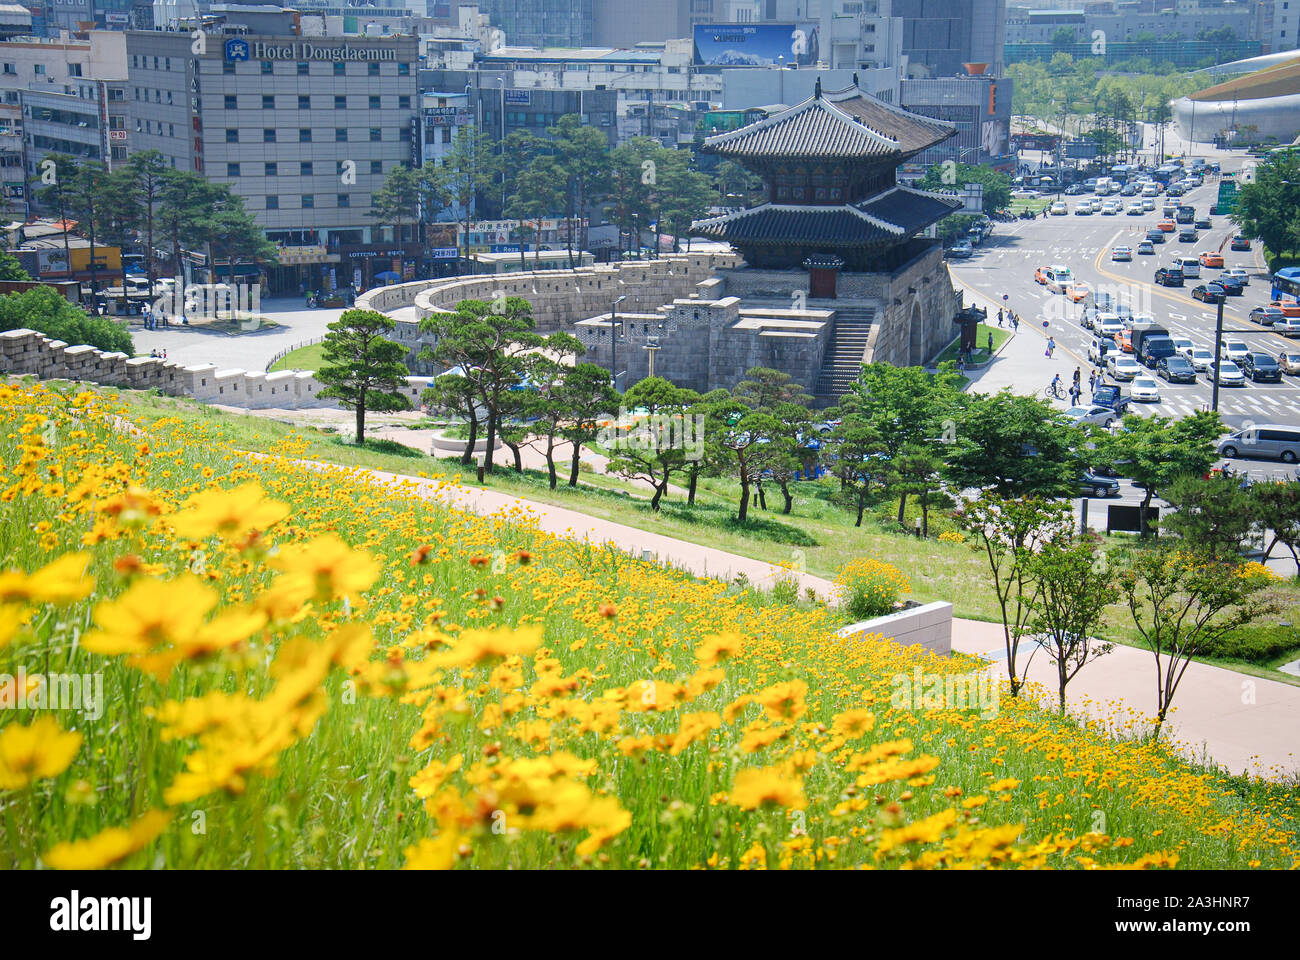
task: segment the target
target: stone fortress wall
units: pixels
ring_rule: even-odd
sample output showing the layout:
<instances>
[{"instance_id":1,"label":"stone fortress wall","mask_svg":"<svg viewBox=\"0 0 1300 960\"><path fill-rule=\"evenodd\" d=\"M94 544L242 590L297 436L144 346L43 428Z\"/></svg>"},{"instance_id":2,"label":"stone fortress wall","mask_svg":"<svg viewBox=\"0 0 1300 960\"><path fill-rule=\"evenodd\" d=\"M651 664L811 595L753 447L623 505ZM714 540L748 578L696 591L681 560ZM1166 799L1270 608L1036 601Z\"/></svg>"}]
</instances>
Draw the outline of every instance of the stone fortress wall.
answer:
<instances>
[{"instance_id":1,"label":"stone fortress wall","mask_svg":"<svg viewBox=\"0 0 1300 960\"><path fill-rule=\"evenodd\" d=\"M336 401L318 397L324 385L308 371L253 372L240 369L220 369L214 364L188 365L152 357L129 358L125 353L102 351L87 345L69 345L26 328L0 333L0 373L17 376L31 375L43 379L61 379L134 389L156 389L168 395L189 397L203 402L251 409L270 408L292 409L339 406ZM408 377L409 398L418 409L420 395L430 382L428 377Z\"/></svg>"}]
</instances>

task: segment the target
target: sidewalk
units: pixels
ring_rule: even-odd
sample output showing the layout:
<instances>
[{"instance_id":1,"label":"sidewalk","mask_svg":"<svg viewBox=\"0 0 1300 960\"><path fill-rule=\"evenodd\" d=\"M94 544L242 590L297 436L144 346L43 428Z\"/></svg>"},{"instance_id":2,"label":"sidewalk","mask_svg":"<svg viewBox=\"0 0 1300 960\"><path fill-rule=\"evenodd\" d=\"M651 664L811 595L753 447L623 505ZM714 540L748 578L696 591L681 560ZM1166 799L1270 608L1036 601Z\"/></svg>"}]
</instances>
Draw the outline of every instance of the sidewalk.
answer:
<instances>
[{"instance_id":1,"label":"sidewalk","mask_svg":"<svg viewBox=\"0 0 1300 960\"><path fill-rule=\"evenodd\" d=\"M1192 663L1185 673L1165 735L1189 756L1199 757L1202 751L1234 773L1245 771L1268 777L1300 773L1300 688L1268 679L1255 678L1213 666ZM477 487L443 488L434 482L371 470L379 481L407 483L414 494L439 501L452 508L484 515L529 512L543 531L565 538L612 545L617 549L695 574L730 581L743 574L755 588L770 589L778 576L791 574L771 564L556 507ZM1068 689L1067 706L1076 713L1111 720L1117 730L1154 712L1154 661L1148 651L1117 645L1109 655L1083 668ZM1005 675L1002 624L954 619L952 650L989 659L993 676ZM1055 669L1040 652L1031 662L1029 678L1043 683L1055 698ZM833 582L807 573L796 573L801 589L811 588L825 599L834 596Z\"/></svg>"}]
</instances>

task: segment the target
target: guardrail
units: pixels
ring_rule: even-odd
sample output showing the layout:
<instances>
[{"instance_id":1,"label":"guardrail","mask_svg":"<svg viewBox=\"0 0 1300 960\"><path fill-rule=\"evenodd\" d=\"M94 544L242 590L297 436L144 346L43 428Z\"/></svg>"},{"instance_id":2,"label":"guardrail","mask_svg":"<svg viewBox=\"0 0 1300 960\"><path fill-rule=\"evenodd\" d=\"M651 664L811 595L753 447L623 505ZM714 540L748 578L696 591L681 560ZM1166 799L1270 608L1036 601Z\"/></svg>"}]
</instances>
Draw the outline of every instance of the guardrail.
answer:
<instances>
[{"instance_id":1,"label":"guardrail","mask_svg":"<svg viewBox=\"0 0 1300 960\"><path fill-rule=\"evenodd\" d=\"M304 347L314 345L323 342L325 337L321 336L294 345L276 353L266 365L264 372L269 373L274 365L282 359L294 351Z\"/></svg>"}]
</instances>

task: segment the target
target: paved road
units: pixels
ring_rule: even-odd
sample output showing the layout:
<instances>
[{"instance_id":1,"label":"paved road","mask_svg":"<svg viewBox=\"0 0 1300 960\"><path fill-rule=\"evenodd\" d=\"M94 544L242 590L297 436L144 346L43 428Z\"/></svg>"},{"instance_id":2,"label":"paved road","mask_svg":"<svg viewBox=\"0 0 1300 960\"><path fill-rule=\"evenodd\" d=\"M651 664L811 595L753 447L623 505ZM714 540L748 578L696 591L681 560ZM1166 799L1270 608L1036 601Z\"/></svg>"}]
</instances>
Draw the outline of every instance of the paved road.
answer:
<instances>
[{"instance_id":1,"label":"paved road","mask_svg":"<svg viewBox=\"0 0 1300 960\"><path fill-rule=\"evenodd\" d=\"M233 334L201 325L173 326L146 331L140 318L131 317L131 330L137 353L148 354L152 349L166 350L168 359L189 364L213 363L222 369L240 368L260 372L278 352L325 335L327 324L339 318L342 309L305 308L301 298L265 298L261 303L261 314L274 321L276 325Z\"/></svg>"}]
</instances>

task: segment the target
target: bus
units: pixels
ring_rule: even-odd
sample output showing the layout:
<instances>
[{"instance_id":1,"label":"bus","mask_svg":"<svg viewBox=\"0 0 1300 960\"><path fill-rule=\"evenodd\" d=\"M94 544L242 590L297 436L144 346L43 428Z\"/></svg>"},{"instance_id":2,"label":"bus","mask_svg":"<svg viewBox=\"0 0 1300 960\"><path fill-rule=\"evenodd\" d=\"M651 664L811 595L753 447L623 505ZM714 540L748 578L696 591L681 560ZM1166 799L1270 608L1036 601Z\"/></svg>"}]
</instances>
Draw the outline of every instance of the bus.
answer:
<instances>
[{"instance_id":1,"label":"bus","mask_svg":"<svg viewBox=\"0 0 1300 960\"><path fill-rule=\"evenodd\" d=\"M1300 267L1287 267L1279 270L1272 276L1272 284L1271 299L1280 302L1300 302Z\"/></svg>"}]
</instances>

